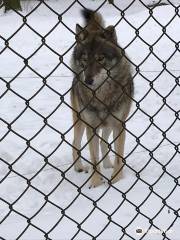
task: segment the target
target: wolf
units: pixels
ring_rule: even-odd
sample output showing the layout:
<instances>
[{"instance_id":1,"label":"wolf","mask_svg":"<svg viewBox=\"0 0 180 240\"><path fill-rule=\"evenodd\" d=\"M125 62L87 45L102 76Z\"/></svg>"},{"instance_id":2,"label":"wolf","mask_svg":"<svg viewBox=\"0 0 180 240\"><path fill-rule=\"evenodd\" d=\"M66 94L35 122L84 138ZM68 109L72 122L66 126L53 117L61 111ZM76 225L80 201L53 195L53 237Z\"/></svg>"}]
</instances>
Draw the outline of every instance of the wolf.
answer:
<instances>
[{"instance_id":1,"label":"wolf","mask_svg":"<svg viewBox=\"0 0 180 240\"><path fill-rule=\"evenodd\" d=\"M110 182L115 184L122 176L122 171L124 164L123 160L125 140L125 122L130 111L134 91L133 80L130 61L122 48L118 44L116 31L114 26L105 27L102 15L89 9L83 9L82 14L85 24L84 28L76 23L76 44L74 48L71 60L71 66L74 76L70 93L73 116L74 137L73 144L73 153L74 167L76 172L87 171L87 168L82 164L81 157L81 143L84 132L86 128L87 142L89 146L92 172L90 180L90 187L95 187L103 183L103 175L101 174L100 163L103 162L103 168L109 168L113 167L113 173ZM108 155L111 150L116 154L113 166ZM111 144L108 142L111 132L113 136L114 149L112 149ZM99 156L99 148L101 148L102 156L101 160Z\"/></svg>"}]
</instances>

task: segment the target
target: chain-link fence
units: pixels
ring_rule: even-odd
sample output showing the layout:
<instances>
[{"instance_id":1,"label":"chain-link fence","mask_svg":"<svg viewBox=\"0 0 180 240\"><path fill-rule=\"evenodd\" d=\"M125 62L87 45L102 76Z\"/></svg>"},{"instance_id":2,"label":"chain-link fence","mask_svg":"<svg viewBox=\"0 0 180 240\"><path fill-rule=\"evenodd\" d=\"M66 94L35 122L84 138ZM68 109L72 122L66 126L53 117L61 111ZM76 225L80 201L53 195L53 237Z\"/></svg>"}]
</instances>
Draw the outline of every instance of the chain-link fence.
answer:
<instances>
[{"instance_id":1,"label":"chain-link fence","mask_svg":"<svg viewBox=\"0 0 180 240\"><path fill-rule=\"evenodd\" d=\"M1 187L0 202L1 216L0 239L148 239L158 240L163 239L178 240L180 235L179 226L179 129L179 58L179 4L172 1L121 1L64 1L35 1L24 10L1 14L2 22L0 29L0 63L1 67L0 86L1 131L0 136ZM109 21L113 28L99 26L98 15L92 28L88 26L75 30L76 16L80 9L85 9L93 7L96 14L102 10L103 19ZM88 54L84 52L89 49L86 41L90 38L103 38L103 42L94 41ZM127 135L125 153L123 149L123 142L125 131ZM134 81L134 95L132 82L122 83L124 78ZM99 158L98 142L101 141L102 153ZM97 87L92 87L95 80L101 81ZM108 156L115 158L114 167ZM101 164L108 169L101 172L100 168ZM41 13L41 7L47 11L48 15ZM129 76L129 63L133 69ZM83 134L85 128L87 132L87 139ZM102 50L108 51L109 59ZM72 54L75 62L70 64ZM122 81L117 80L117 71ZM105 85L105 90L101 96L101 90ZM80 172L84 171L87 173L75 173L74 169ZM2 12L5 4L1 2ZM48 64L41 65L46 59ZM51 216L44 222L46 215ZM124 177L119 176L124 170ZM90 155L87 149L90 144ZM38 39L38 45L33 43ZM46 212L41 213L49 206ZM83 95L86 90L88 95ZM88 96L87 102L84 96ZM123 116L119 117L119 111ZM117 66L121 69L119 73ZM89 70L88 62L91 66Z\"/></svg>"}]
</instances>

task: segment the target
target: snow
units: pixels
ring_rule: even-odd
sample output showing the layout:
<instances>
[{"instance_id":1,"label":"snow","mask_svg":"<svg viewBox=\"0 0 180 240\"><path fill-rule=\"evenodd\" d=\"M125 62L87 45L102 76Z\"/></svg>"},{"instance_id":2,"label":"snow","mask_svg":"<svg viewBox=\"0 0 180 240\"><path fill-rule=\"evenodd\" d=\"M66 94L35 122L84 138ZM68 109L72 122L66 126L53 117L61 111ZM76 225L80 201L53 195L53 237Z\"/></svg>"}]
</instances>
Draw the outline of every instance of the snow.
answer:
<instances>
[{"instance_id":1,"label":"snow","mask_svg":"<svg viewBox=\"0 0 180 240\"><path fill-rule=\"evenodd\" d=\"M69 97L69 91L72 81L72 74L68 67L72 51L66 52L75 42L74 35L63 24L58 22L58 14L63 12L72 4L71 8L62 16L63 23L74 32L76 22L83 23L80 14L80 4L68 1L45 1L56 12L54 13L44 4L32 0L30 4L24 3L24 11L19 13L27 17L27 25L24 24L21 16L13 12L4 15L1 8L0 17L0 127L0 222L0 238L8 240L19 239L27 240L44 239L62 240L67 239L91 239L93 235L99 239L141 239L146 232L143 239L154 240L168 239L179 240L180 230L180 221L174 213L173 209L179 213L180 197L180 191L178 182L180 169L178 148L179 144L180 120L176 117L180 110L179 100L180 90L179 86L180 60L179 49L175 49L175 44L180 38L179 25L180 21L179 16L175 16L175 9L171 5L158 7L153 10L153 15L149 19L149 12L140 1L114 1L121 10L125 9L125 19L121 18L119 10L106 3L99 9L106 21L106 25L118 23L116 28L119 42L126 50L132 62L139 66L140 72L134 77L135 89L135 101L139 101L139 110L134 102L127 125L128 129L125 152L127 164L124 170L124 178L111 188L107 183L94 189L88 189L90 173L77 174L71 166L72 160L72 150L70 144L73 138L72 121ZM82 5L95 9L101 5L103 1L88 1L82 0ZM82 152L83 157L89 159L88 146ZM103 170L105 177L110 178L112 170ZM59 58L62 54L65 64L60 64ZM151 226L148 218L152 219L154 226L148 231ZM138 38L135 30L130 24L139 29ZM42 44L42 37L45 37L47 46ZM162 61L166 63L167 70L163 70ZM163 26L166 27L166 34L159 38L163 33ZM153 45L153 53L150 54L149 45ZM143 229L143 233L135 233L138 228ZM167 238L163 238L161 230L166 232ZM9 49L4 45L7 38L9 45ZM28 60L28 66L24 65L24 59ZM8 204L12 204L14 210L11 211ZM135 174L139 171L140 180ZM10 123L12 132L7 128ZM141 140L137 145L136 137ZM65 142L61 139L65 133ZM62 175L63 171L66 176L63 180ZM153 185L153 192L148 188ZM161 200L166 199L166 206ZM162 101L166 96L166 104ZM153 3L147 0L143 3ZM132 6L126 9L130 2ZM48 125L43 122L46 118ZM86 143L85 136L82 144ZM10 90L6 88L8 82ZM63 95L65 103L61 100ZM47 233L49 238L43 236ZM178 4L177 0L172 4ZM12 163L12 169L8 168ZM135 206L139 206L139 212ZM81 224L81 230L77 227ZM165 165L166 171L162 170Z\"/></svg>"}]
</instances>

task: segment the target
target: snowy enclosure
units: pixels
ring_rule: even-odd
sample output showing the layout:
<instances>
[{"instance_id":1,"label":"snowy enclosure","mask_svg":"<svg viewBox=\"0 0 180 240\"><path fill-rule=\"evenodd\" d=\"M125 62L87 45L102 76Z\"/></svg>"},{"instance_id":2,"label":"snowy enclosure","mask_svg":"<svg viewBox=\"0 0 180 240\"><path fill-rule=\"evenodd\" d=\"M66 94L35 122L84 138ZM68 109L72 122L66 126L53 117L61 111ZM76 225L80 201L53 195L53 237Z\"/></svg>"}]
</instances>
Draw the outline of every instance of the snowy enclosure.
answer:
<instances>
[{"instance_id":1,"label":"snowy enclosure","mask_svg":"<svg viewBox=\"0 0 180 240\"><path fill-rule=\"evenodd\" d=\"M2 7L0 11L0 239L7 240L21 239L26 240L67 240L71 239L84 240L88 239L115 240L121 239L126 240L136 239L157 240L180 240L180 156L179 152L180 140L180 86L179 82L180 70L180 51L179 47L180 33L179 0L161 1L168 4L152 8L145 7L159 1L143 0L114 0L114 6L105 1L99 0L60 1L48 0L46 1L22 1L23 11L18 13L11 11L5 14ZM126 165L124 169L124 178L111 187L106 180L104 185L93 189L89 189L89 180L90 173L75 173L72 164L72 150L71 146L73 137L72 118L69 95L73 77L69 66L75 40L74 32L76 23L82 24L82 19L80 15L81 3L86 8L97 9L103 15L106 25L116 25L119 44L125 49L130 59L138 68L134 67L135 100L130 113L131 117L127 123L127 136L125 148ZM88 145L82 152L84 158L89 159ZM112 170L102 170L106 178L110 178ZM63 64L60 60L58 54L63 56ZM84 136L83 145L87 142ZM60 17L62 13L62 22Z\"/></svg>"}]
</instances>

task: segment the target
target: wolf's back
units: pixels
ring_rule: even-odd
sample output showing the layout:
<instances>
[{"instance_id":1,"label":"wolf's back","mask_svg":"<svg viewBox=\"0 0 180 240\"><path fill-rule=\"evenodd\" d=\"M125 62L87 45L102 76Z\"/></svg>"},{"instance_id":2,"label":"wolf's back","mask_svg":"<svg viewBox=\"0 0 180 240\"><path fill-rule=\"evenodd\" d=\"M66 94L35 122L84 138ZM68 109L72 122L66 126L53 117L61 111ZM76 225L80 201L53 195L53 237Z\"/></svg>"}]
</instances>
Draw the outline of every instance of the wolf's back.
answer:
<instances>
[{"instance_id":1,"label":"wolf's back","mask_svg":"<svg viewBox=\"0 0 180 240\"><path fill-rule=\"evenodd\" d=\"M95 31L102 30L103 27L104 29L104 22L102 17L100 13L95 12L89 9L83 9L81 12L83 17L85 21L85 25L88 26L85 28L89 31Z\"/></svg>"}]
</instances>

